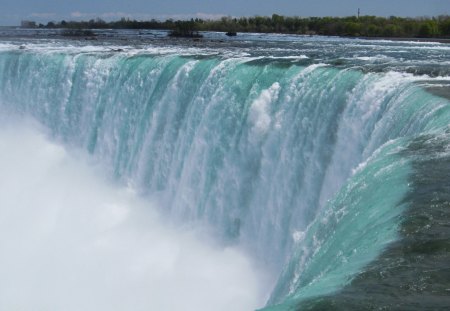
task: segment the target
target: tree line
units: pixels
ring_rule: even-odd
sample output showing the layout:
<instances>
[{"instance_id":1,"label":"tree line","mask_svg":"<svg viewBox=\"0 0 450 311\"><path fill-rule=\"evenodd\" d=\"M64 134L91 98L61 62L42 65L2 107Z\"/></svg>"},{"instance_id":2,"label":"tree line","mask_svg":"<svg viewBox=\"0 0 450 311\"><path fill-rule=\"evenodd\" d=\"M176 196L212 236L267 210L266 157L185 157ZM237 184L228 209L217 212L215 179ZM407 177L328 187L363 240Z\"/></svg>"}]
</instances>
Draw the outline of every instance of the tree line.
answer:
<instances>
[{"instance_id":1,"label":"tree line","mask_svg":"<svg viewBox=\"0 0 450 311\"><path fill-rule=\"evenodd\" d=\"M174 33L190 33L202 31L245 32L268 33L277 33L311 35L346 36L355 37L359 36L368 37L399 37L412 38L416 37L425 38L450 38L450 16L446 15L435 17L408 18L391 16L387 18L374 16L326 17L306 17L308 18L284 16L275 14L269 16L242 17L238 18L226 17L216 20L193 19L186 21L175 21L171 19L160 21L154 19L147 21L139 21L125 18L115 21L107 22L99 18L86 21L70 21L50 22L45 25L39 23L38 27L45 28L90 29L147 29L170 30Z\"/></svg>"}]
</instances>

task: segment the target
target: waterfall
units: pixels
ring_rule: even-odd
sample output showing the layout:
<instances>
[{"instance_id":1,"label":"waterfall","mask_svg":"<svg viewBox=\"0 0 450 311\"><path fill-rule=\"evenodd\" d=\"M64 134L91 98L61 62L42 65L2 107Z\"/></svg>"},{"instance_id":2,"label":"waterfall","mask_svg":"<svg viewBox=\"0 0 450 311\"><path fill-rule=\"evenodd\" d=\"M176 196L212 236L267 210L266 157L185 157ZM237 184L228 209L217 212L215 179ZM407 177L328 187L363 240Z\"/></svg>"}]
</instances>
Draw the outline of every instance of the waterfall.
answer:
<instances>
[{"instance_id":1,"label":"waterfall","mask_svg":"<svg viewBox=\"0 0 450 311\"><path fill-rule=\"evenodd\" d=\"M391 71L381 72L337 67L324 63L294 62L290 59L243 56L227 57L211 55L191 56L173 54L52 51L10 50L0 52L0 108L35 118L49 130L54 139L66 145L86 150L106 167L110 176L121 183L132 185L141 196L156 201L163 214L179 224L207 224L224 244L241 246L273 271L282 271L269 303L282 308L306 299L335 292L350 282L356 274L375 258L391 243L398 240L403 213L408 207L402 199L411 189L409 182L413 163L402 154L412 140L424 134L446 131L450 117L449 100L427 91L428 85L449 79Z\"/></svg>"}]
</instances>

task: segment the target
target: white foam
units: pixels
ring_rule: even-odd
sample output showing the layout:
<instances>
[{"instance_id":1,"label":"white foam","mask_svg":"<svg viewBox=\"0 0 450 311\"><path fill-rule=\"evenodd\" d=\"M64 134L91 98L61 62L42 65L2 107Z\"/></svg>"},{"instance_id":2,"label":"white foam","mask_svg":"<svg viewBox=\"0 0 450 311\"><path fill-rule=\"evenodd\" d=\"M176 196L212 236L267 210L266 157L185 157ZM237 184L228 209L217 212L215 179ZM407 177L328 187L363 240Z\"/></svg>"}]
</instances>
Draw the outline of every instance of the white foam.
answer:
<instances>
[{"instance_id":1,"label":"white foam","mask_svg":"<svg viewBox=\"0 0 450 311\"><path fill-rule=\"evenodd\" d=\"M68 154L65 149L50 142L42 132L34 127L22 122L18 124L0 126L0 274L0 310L181 310L252 310L263 304L261 282L249 259L237 249L215 247L192 232L182 232L166 226L148 202L137 197L132 190L113 185L98 175L98 171L83 161Z\"/></svg>"},{"instance_id":2,"label":"white foam","mask_svg":"<svg viewBox=\"0 0 450 311\"><path fill-rule=\"evenodd\" d=\"M270 114L270 104L278 99L278 95L281 87L280 88L280 83L276 82L267 89L262 91L260 95L251 105L249 115L250 119L253 124L253 131L259 134L263 134L267 132L270 127L272 121Z\"/></svg>"}]
</instances>

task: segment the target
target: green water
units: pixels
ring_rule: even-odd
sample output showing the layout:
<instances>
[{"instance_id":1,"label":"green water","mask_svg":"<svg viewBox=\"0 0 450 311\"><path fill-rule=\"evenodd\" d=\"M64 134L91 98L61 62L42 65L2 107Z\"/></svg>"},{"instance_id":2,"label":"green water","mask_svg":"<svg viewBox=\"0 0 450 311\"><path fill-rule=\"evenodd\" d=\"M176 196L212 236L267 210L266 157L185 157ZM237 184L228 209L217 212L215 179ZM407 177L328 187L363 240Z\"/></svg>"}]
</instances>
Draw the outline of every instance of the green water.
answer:
<instances>
[{"instance_id":1,"label":"green water","mask_svg":"<svg viewBox=\"0 0 450 311\"><path fill-rule=\"evenodd\" d=\"M87 150L95 161L102 163L113 180L133 185L141 196L158 202L162 212L176 223L212 226L212 233L223 245L237 245L279 277L267 305L267 310L378 309L422 309L448 306L448 225L449 143L450 103L441 93L449 86L444 64L435 75L411 74L411 66L425 68L424 61L438 63L447 51L446 46L430 46L429 50L409 43L396 44L376 43L368 55L351 55L352 45L359 54L367 48L366 42L331 39L325 42L329 49L322 59L314 53L324 48L319 42L256 44L257 52L248 52L245 42L239 47L217 48L212 44L203 50L180 46L158 46L145 49L125 47L125 51L115 54L106 46L69 46L65 43L37 42L20 51L13 41L0 48L0 107L4 113L34 117L47 128L54 139L67 146ZM412 50L410 66L399 60L404 50ZM442 92L430 91L430 84Z\"/></svg>"}]
</instances>

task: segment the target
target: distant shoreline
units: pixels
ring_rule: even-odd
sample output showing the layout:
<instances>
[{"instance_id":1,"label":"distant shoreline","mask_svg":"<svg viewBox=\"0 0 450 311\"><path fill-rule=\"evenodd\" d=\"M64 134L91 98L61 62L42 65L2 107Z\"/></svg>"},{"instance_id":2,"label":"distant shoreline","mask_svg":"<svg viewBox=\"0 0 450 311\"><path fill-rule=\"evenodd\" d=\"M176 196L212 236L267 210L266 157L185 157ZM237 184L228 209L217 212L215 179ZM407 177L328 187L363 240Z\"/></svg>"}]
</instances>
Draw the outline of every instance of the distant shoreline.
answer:
<instances>
[{"instance_id":1,"label":"distant shoreline","mask_svg":"<svg viewBox=\"0 0 450 311\"><path fill-rule=\"evenodd\" d=\"M54 30L65 29L61 31L75 34L93 31L121 29L126 30L160 30L169 31L172 36L179 37L200 37L200 32L220 32L232 34L247 33L326 36L332 36L346 38L357 38L377 40L408 41L450 43L450 15L441 15L433 17L382 17L367 15L360 16L358 12L358 15L339 17L328 16L322 17L312 17L284 16L276 14L269 16L233 17L229 16L218 19L209 19L193 18L189 20L139 20L124 18L113 21L107 21L97 18L84 21L49 21L46 25L30 20L21 20L21 28Z\"/></svg>"},{"instance_id":2,"label":"distant shoreline","mask_svg":"<svg viewBox=\"0 0 450 311\"><path fill-rule=\"evenodd\" d=\"M450 44L450 38L415 38L395 37L350 37L342 36L342 38L350 38L368 40L382 40L393 41L408 42L429 43L437 43Z\"/></svg>"},{"instance_id":3,"label":"distant shoreline","mask_svg":"<svg viewBox=\"0 0 450 311\"><path fill-rule=\"evenodd\" d=\"M94 41L117 40L123 40L123 38L115 38L99 36L94 33L91 35L77 35L51 34L39 33L17 34L19 33L8 35L0 33L0 39L30 39L28 38L37 39L54 39L73 40ZM351 39L373 41L384 40L389 41L427 43L433 43L450 44L450 38L428 38L394 37L376 37L354 36L331 36L318 34L308 36L320 37L334 37L346 39ZM156 40L161 41L191 40L199 41L206 40L212 40L210 39L198 37L180 36L171 37L168 34L167 37L141 39L145 41L152 41ZM308 35L300 34L294 34L278 32L257 33L251 32L237 32L237 37L240 34L257 34L262 36L267 35L287 35L303 37L307 37ZM214 33L219 31L202 31L199 33L205 33L210 32ZM56 28L52 30L64 31L64 28ZM29 31L38 30L39 32L39 29L23 29ZM149 29L133 29L137 31L142 30L151 30ZM131 35L128 39L138 39L132 36ZM15 28L13 27L3 27L6 28ZM159 31L159 29L155 29L155 31ZM227 34L223 32L225 36Z\"/></svg>"}]
</instances>

